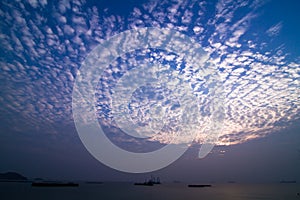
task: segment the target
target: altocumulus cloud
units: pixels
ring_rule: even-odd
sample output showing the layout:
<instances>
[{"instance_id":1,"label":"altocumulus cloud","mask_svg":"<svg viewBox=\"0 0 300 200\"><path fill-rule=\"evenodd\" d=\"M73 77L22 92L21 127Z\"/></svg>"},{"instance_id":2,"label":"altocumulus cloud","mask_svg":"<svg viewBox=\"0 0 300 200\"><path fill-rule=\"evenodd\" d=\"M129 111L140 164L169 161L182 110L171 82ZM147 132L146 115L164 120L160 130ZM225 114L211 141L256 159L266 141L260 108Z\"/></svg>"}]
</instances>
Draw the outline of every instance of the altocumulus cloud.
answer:
<instances>
[{"instance_id":1,"label":"altocumulus cloud","mask_svg":"<svg viewBox=\"0 0 300 200\"><path fill-rule=\"evenodd\" d=\"M259 16L256 11L262 4L257 1L220 1L213 4L196 1L151 1L133 9L129 16L111 14L106 10L99 10L96 6L84 1L61 1L57 3L44 1L2 1L0 9L1 25L0 42L1 46L0 75L1 82L0 111L6 115L3 121L21 132L24 128L42 130L48 126L53 133L55 129L52 125L62 121L67 126L73 123L71 111L72 90L76 74L82 62L91 50L104 40L122 31L144 27L172 28L186 34L200 44L208 53L210 62L214 63L224 88L224 99L225 117L218 144L227 145L241 143L251 139L263 137L272 132L287 127L291 123L299 119L299 79L300 73L299 58L290 58L282 45L272 49L265 48L268 43L261 40L248 32L255 32L252 21ZM152 61L156 60L175 70L179 74L181 79L189 83L194 94L204 107L209 104L204 97L209 97L210 91L198 71L191 66L185 66L185 61L180 55L159 51L142 50L134 52L130 55L126 55L113 63L106 69L103 77L99 77L98 106L98 117L107 123L113 124L110 101L112 96L111 89L113 85L128 68L136 64L137 55L146 60ZM146 123L150 116L145 112L151 108L151 102L144 101L139 110L132 111L133 118L143 119ZM277 37L283 24L279 22L262 33L269 37ZM163 142L168 142L169 132L167 131L153 139ZM203 131L200 127L196 132L195 142L203 142ZM176 107L169 109L171 115L176 115ZM249 11L242 15L240 10ZM131 107L137 106L134 101L133 100ZM176 103L176 98L169 100ZM160 91L166 94L170 91ZM204 116L203 120L210 120Z\"/></svg>"}]
</instances>

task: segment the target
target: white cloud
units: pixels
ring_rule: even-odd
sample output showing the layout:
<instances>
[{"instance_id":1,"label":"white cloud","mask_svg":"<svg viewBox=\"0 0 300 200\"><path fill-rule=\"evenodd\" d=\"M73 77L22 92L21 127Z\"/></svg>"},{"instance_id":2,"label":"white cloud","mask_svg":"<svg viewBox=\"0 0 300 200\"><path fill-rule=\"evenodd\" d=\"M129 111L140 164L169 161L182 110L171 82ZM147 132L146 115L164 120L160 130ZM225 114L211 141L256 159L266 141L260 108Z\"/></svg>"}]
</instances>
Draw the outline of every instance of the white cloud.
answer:
<instances>
[{"instance_id":1,"label":"white cloud","mask_svg":"<svg viewBox=\"0 0 300 200\"><path fill-rule=\"evenodd\" d=\"M203 28L199 26L195 26L193 29L193 32L194 30L195 34L199 34L203 32L204 28Z\"/></svg>"},{"instance_id":2,"label":"white cloud","mask_svg":"<svg viewBox=\"0 0 300 200\"><path fill-rule=\"evenodd\" d=\"M33 8L37 8L38 6L38 1L36 0L28 0L28 1Z\"/></svg>"},{"instance_id":3,"label":"white cloud","mask_svg":"<svg viewBox=\"0 0 300 200\"><path fill-rule=\"evenodd\" d=\"M266 32L268 36L273 37L279 35L279 34L281 30L283 25L282 22L280 22L270 27Z\"/></svg>"},{"instance_id":4,"label":"white cloud","mask_svg":"<svg viewBox=\"0 0 300 200\"><path fill-rule=\"evenodd\" d=\"M40 3L44 8L47 4L47 0L39 0Z\"/></svg>"},{"instance_id":5,"label":"white cloud","mask_svg":"<svg viewBox=\"0 0 300 200\"><path fill-rule=\"evenodd\" d=\"M64 33L68 35L72 35L75 31L70 25L64 25Z\"/></svg>"},{"instance_id":6,"label":"white cloud","mask_svg":"<svg viewBox=\"0 0 300 200\"><path fill-rule=\"evenodd\" d=\"M2 71L1 78L9 84L1 87L2 95L0 101L4 106L0 108L1 113L21 113L29 127L41 127L40 120L51 124L61 120L68 124L72 124L71 111L71 101L72 85L81 62L85 57L98 43L119 32L130 28L151 26L160 27L168 26L189 34L205 48L218 68L224 70L220 73L220 77L224 84L226 116L219 144L234 144L264 136L272 131L280 129L279 122L299 119L300 104L299 99L299 61L288 61L284 53L279 55L271 53L259 52L257 48L261 44L254 38L247 38L247 44L243 47L241 39L247 32L252 18L256 16L252 11L248 14L234 18L237 10L242 6L249 5L230 1L220 1L216 7L216 17L206 11L204 5L195 13L193 9L193 2L185 1L178 1L170 5L168 1L160 1L161 5L154 0L140 8L135 8L128 19L129 26L125 27L124 23L125 19L119 16L102 16L95 6L84 11L80 2L75 3L77 8L73 11L69 1L63 0L52 9L45 0L39 2L55 14L55 23L49 19L43 19L43 13L37 10L30 20L22 15L28 11L21 12L11 5L6 12L1 9L1 16L5 13L4 17L5 23L9 25L10 33L1 32L1 44L14 59L0 62ZM111 83L117 79L113 75L125 70L128 65L135 65L137 60L133 57L122 63L107 70L102 82L103 90L101 94L104 102L109 102L111 98ZM194 93L204 105L209 104L206 100L203 88L207 87L196 69L185 67L182 71L182 80L187 81L194 86ZM175 66L179 66L183 59L179 56L152 53L149 59L150 63L155 60L176 62ZM281 22L268 29L267 34L273 37L280 33L282 26ZM148 120L146 110L152 106L146 103L140 111L142 120ZM167 141L171 132L167 132L156 137L162 142ZM203 141L203 131L200 126L196 140ZM20 124L20 120L8 118L8 123ZM104 118L112 119L111 112L102 113ZM28 2L34 7L39 6L37 1ZM203 117L203 123L210 117ZM66 10L70 10L70 15L65 14ZM206 16L213 16L207 20Z\"/></svg>"}]
</instances>

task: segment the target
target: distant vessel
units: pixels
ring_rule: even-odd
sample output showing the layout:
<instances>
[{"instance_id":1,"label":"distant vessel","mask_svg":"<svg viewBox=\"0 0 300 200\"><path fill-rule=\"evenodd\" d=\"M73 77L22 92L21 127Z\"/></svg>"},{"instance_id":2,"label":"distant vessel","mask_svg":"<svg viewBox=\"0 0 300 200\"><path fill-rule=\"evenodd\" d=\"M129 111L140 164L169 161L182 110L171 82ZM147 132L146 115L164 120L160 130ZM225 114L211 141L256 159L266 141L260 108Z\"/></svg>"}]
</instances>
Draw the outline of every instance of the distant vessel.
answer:
<instances>
[{"instance_id":1,"label":"distant vessel","mask_svg":"<svg viewBox=\"0 0 300 200\"><path fill-rule=\"evenodd\" d=\"M138 185L149 186L153 186L155 184L161 184L160 179L159 177L155 178L155 177L151 175L151 179L148 181L146 180L145 182L141 183L134 183L134 185Z\"/></svg>"},{"instance_id":2,"label":"distant vessel","mask_svg":"<svg viewBox=\"0 0 300 200\"><path fill-rule=\"evenodd\" d=\"M205 187L211 187L211 185L207 184L191 184L187 186L190 187L202 187L200 188Z\"/></svg>"},{"instance_id":3,"label":"distant vessel","mask_svg":"<svg viewBox=\"0 0 300 200\"><path fill-rule=\"evenodd\" d=\"M134 183L134 185L141 186L153 186L154 184L150 181L145 181L147 182L139 183Z\"/></svg>"},{"instance_id":4,"label":"distant vessel","mask_svg":"<svg viewBox=\"0 0 300 200\"><path fill-rule=\"evenodd\" d=\"M155 178L155 177L151 175L151 180L150 181L154 184L161 184L160 179L159 177Z\"/></svg>"},{"instance_id":5,"label":"distant vessel","mask_svg":"<svg viewBox=\"0 0 300 200\"><path fill-rule=\"evenodd\" d=\"M32 185L34 187L77 187L80 185L77 183L69 182L65 183L61 182L32 182L31 186Z\"/></svg>"},{"instance_id":6,"label":"distant vessel","mask_svg":"<svg viewBox=\"0 0 300 200\"><path fill-rule=\"evenodd\" d=\"M282 183L296 183L298 182L294 180L290 181L287 181L283 180L279 182Z\"/></svg>"}]
</instances>

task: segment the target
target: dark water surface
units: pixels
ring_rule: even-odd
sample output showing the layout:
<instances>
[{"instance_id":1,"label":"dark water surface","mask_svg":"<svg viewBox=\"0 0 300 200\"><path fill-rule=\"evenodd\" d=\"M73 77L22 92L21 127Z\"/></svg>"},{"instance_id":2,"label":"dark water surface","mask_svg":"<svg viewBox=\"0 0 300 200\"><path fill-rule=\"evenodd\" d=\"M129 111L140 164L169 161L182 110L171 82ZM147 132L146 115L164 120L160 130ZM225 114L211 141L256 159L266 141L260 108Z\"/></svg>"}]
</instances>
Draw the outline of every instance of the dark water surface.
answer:
<instances>
[{"instance_id":1,"label":"dark water surface","mask_svg":"<svg viewBox=\"0 0 300 200\"><path fill-rule=\"evenodd\" d=\"M300 200L300 196L296 195L300 192L300 184L215 184L211 187L207 188L191 188L187 187L187 184L179 183L168 183L152 186L134 186L133 183L114 183L92 184L80 183L80 187L47 187L43 188L37 187L32 187L30 183L10 183L0 182L0 199L3 200L39 200L48 200L53 199L57 200L61 199L66 200L77 200L81 199L88 200L113 199L119 200L123 199L134 200L155 200L159 199L182 200L198 200L202 199L215 200L235 200L250 199L257 200L255 199L286 200L291 200L296 199Z\"/></svg>"}]
</instances>

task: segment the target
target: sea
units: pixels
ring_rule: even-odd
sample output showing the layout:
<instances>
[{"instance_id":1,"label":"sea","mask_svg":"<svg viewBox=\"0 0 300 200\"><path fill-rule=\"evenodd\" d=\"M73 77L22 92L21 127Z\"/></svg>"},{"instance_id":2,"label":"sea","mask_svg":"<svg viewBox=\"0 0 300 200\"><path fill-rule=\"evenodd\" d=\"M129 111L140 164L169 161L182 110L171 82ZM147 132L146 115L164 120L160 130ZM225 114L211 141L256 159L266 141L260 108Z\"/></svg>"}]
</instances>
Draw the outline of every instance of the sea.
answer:
<instances>
[{"instance_id":1,"label":"sea","mask_svg":"<svg viewBox=\"0 0 300 200\"><path fill-rule=\"evenodd\" d=\"M13 182L0 182L0 199L3 200L81 200L251 200L300 200L300 184L296 183L288 184L240 184L236 183L218 184L212 184L212 187L196 188L187 187L189 186L184 183L164 183L152 186L136 186L132 183L124 182L105 182L101 184L89 184L84 182L80 183L78 187L32 187L30 182L19 183Z\"/></svg>"}]
</instances>

